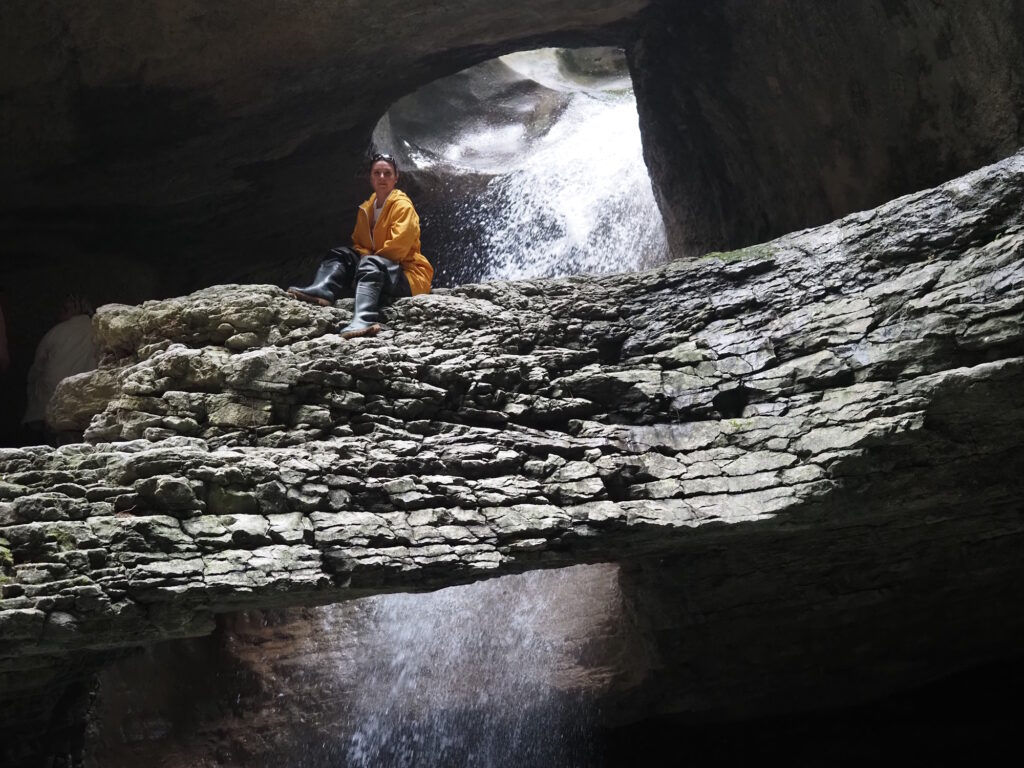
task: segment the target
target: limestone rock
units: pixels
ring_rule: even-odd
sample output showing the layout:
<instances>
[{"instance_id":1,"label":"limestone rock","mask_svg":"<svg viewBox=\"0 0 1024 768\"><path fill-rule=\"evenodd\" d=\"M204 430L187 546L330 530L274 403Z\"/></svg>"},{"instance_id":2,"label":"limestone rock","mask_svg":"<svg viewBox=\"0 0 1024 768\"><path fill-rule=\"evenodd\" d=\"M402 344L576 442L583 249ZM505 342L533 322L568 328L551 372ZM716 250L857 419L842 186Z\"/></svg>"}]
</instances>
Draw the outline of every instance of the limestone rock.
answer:
<instances>
[{"instance_id":1,"label":"limestone rock","mask_svg":"<svg viewBox=\"0 0 1024 768\"><path fill-rule=\"evenodd\" d=\"M118 367L119 393L90 423L86 444L0 451L0 564L0 671L16 690L51 691L38 669L59 666L84 648L101 655L125 645L205 633L219 611L327 602L396 589L426 589L535 568L599 561L621 562L637 623L645 627L662 673L626 708L633 713L725 711L729 695L750 703L748 714L769 712L780 691L788 702L855 699L1017 648L1024 575L1018 555L1024 423L1024 153L943 186L756 247L637 274L475 285L399 301L384 310L384 333L346 342L334 330L347 311L301 304L271 286L219 286L189 297L100 313L105 365ZM843 663L899 669L842 687ZM263 347L231 350L226 325L257 335ZM751 676L728 671L755 662L766 669L764 687L751 694ZM829 643L808 651L798 644L810 619ZM716 676L702 688L692 674L705 654ZM880 629L900 647L862 640ZM765 644L724 641L772 634Z\"/></svg>"},{"instance_id":2,"label":"limestone rock","mask_svg":"<svg viewBox=\"0 0 1024 768\"><path fill-rule=\"evenodd\" d=\"M87 428L91 416L104 408L118 390L117 371L110 369L100 369L75 375L59 383L48 405L47 420L50 427L56 431L82 432Z\"/></svg>"}]
</instances>

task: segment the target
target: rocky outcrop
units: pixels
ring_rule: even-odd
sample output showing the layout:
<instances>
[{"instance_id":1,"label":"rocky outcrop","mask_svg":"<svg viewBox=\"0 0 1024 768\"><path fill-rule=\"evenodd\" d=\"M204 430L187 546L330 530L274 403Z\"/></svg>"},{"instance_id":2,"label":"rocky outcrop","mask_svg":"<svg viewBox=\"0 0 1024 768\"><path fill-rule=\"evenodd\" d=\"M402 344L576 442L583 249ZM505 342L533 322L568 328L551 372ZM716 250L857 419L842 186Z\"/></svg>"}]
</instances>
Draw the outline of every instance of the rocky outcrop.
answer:
<instances>
[{"instance_id":1,"label":"rocky outcrop","mask_svg":"<svg viewBox=\"0 0 1024 768\"><path fill-rule=\"evenodd\" d=\"M72 654L208 632L215 613L245 608L336 601L387 590L431 588L527 569L591 561L623 561L634 575L633 607L669 671L700 676L685 660L730 626L800 640L801 618L815 610L832 658L899 666L900 674L865 678L844 689L840 675L824 681L842 699L1015 648L1024 571L1019 561L1024 352L1024 154L941 187L756 247L631 275L467 286L398 302L386 310L384 334L348 342L333 333L350 308L305 306L270 286L222 286L174 300L102 308L94 321L103 343L103 376L115 375L119 392L90 422L84 445L0 451L0 537L4 582L0 589L0 667L9 691L45 690ZM746 662L778 671L750 701L753 709L776 706L772 691L805 692L786 706L807 705L815 690L785 684L818 669L798 645L756 644L714 668L723 679ZM720 698L661 678L638 707L690 712L721 706ZM932 636L926 655L904 639L928 626L936 595L956 594L939 623L952 640ZM968 564L972 579L948 586L933 569L946 562ZM890 644L859 644L859 633L885 629ZM738 672L733 689L748 690L752 680ZM900 558L920 546L936 556Z\"/></svg>"}]
</instances>

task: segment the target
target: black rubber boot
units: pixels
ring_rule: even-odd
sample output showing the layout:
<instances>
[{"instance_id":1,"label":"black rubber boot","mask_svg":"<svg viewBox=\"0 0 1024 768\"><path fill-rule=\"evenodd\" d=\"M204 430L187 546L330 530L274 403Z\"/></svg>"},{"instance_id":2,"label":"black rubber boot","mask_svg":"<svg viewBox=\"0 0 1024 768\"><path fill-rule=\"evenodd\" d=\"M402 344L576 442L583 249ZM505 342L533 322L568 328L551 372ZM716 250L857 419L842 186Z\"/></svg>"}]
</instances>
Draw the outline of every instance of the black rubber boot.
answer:
<instances>
[{"instance_id":1,"label":"black rubber boot","mask_svg":"<svg viewBox=\"0 0 1024 768\"><path fill-rule=\"evenodd\" d=\"M376 335L380 330L378 322L378 309L382 287L381 281L363 279L356 285L354 313L351 322L339 331L343 338L348 339L359 337Z\"/></svg>"},{"instance_id":2,"label":"black rubber boot","mask_svg":"<svg viewBox=\"0 0 1024 768\"><path fill-rule=\"evenodd\" d=\"M327 259L320 264L312 284L305 287L289 287L287 292L299 299L324 306L330 306L343 295L346 287L351 282L351 275L349 265L339 259Z\"/></svg>"}]
</instances>

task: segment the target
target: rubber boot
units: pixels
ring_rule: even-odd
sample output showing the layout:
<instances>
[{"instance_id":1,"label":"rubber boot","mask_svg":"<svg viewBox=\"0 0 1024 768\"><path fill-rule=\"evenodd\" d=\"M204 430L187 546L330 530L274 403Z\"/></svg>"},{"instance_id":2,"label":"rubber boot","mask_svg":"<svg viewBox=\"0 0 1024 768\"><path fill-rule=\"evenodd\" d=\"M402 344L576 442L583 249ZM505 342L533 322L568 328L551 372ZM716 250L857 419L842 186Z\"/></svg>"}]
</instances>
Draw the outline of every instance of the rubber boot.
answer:
<instances>
[{"instance_id":1,"label":"rubber boot","mask_svg":"<svg viewBox=\"0 0 1024 768\"><path fill-rule=\"evenodd\" d=\"M299 299L323 306L332 306L336 299L341 297L349 280L347 265L337 259L329 259L320 264L312 284L305 287L288 287L287 292Z\"/></svg>"},{"instance_id":2,"label":"rubber boot","mask_svg":"<svg viewBox=\"0 0 1024 768\"><path fill-rule=\"evenodd\" d=\"M379 281L369 280L362 280L356 285L354 313L351 322L339 331L343 338L348 339L359 337L376 335L380 330L380 326L377 322L378 318L378 308L382 286Z\"/></svg>"}]
</instances>

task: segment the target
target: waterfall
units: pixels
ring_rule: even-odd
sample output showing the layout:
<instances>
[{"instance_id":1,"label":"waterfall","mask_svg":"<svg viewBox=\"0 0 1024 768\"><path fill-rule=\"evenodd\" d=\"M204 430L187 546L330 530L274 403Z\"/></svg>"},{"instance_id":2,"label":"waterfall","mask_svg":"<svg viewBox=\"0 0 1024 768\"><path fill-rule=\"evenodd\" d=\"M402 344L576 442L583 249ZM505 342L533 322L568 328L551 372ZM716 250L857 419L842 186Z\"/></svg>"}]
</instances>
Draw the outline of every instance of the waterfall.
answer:
<instances>
[{"instance_id":1,"label":"waterfall","mask_svg":"<svg viewBox=\"0 0 1024 768\"><path fill-rule=\"evenodd\" d=\"M484 280L533 278L638 270L666 260L668 251L661 216L655 203L642 154L635 102L631 94L598 96L578 92L551 131L535 141L515 166L492 180L478 199L463 203L462 215L482 232L482 248L475 254Z\"/></svg>"},{"instance_id":2,"label":"waterfall","mask_svg":"<svg viewBox=\"0 0 1024 768\"><path fill-rule=\"evenodd\" d=\"M612 669L607 660L593 667L595 659L608 651L600 645L618 635L619 601L614 566L591 566L552 571L539 571L426 594L387 595L361 601L359 621L346 620L344 605L324 613L323 632L326 637L356 631L355 643L349 653L359 663L342 665L348 697L344 720L333 742L311 744L295 768L424 768L458 766L477 768L592 768L601 764L600 750L595 743L596 701Z\"/></svg>"},{"instance_id":3,"label":"waterfall","mask_svg":"<svg viewBox=\"0 0 1024 768\"><path fill-rule=\"evenodd\" d=\"M401 116L378 127L375 142L397 145L414 169L447 177L445 191L445 241L439 245L445 256L457 261L457 268L442 264L439 276L451 283L466 280L522 279L640 270L669 260L669 251L661 215L655 201L643 155L636 105L627 73L592 78L566 74L558 67L552 48L502 57L501 64L534 89L533 102L525 107L521 90L508 89L481 97L477 108L491 116L479 119L466 118L463 128L422 135L424 121L404 120L409 129L400 131ZM485 185L460 185L459 176L488 179ZM437 217L429 206L421 210L425 228ZM494 62L477 79L496 78ZM438 115L465 109L461 101L455 109L436 108ZM423 111L426 97L421 97L414 108ZM435 103L443 87L432 86ZM457 86L466 91L464 76Z\"/></svg>"}]
</instances>

